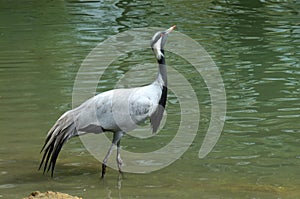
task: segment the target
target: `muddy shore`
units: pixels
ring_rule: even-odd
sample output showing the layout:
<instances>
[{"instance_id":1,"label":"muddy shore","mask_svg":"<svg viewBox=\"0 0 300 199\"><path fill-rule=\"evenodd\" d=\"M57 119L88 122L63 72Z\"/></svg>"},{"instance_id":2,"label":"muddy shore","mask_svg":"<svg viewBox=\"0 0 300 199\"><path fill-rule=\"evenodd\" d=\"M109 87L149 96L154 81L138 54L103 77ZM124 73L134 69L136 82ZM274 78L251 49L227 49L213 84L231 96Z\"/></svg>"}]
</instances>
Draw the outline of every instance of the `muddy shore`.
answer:
<instances>
[{"instance_id":1,"label":"muddy shore","mask_svg":"<svg viewBox=\"0 0 300 199\"><path fill-rule=\"evenodd\" d=\"M49 191L42 193L38 191L34 191L36 192L33 192L28 196L22 199L82 199L81 197L73 196L63 193L50 191Z\"/></svg>"}]
</instances>

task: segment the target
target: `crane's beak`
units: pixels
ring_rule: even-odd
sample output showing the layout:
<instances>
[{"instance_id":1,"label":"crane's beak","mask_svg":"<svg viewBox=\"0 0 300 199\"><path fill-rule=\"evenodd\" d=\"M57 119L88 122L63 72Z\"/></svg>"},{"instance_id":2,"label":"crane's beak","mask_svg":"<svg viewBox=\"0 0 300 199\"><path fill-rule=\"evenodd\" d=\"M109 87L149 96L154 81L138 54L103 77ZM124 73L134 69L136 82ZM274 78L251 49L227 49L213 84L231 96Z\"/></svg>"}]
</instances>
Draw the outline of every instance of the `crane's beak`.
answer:
<instances>
[{"instance_id":1,"label":"crane's beak","mask_svg":"<svg viewBox=\"0 0 300 199\"><path fill-rule=\"evenodd\" d=\"M173 26L166 30L165 33L168 34L176 28L176 25L173 25Z\"/></svg>"}]
</instances>

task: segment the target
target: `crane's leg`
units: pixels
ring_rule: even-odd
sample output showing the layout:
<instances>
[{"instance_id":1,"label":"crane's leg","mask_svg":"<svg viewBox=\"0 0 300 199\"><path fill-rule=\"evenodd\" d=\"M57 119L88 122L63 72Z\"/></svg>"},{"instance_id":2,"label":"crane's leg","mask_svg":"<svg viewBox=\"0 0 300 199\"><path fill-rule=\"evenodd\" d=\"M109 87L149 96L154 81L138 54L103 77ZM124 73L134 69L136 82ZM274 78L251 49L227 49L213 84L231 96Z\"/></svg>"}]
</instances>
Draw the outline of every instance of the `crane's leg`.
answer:
<instances>
[{"instance_id":1,"label":"crane's leg","mask_svg":"<svg viewBox=\"0 0 300 199\"><path fill-rule=\"evenodd\" d=\"M106 174L106 167L108 166L106 166L108 159L111 154L113 149L114 144L113 142L109 149L103 161L102 166L102 173L101 178L104 178L105 172Z\"/></svg>"},{"instance_id":2,"label":"crane's leg","mask_svg":"<svg viewBox=\"0 0 300 199\"><path fill-rule=\"evenodd\" d=\"M117 157L120 157L119 152L120 154L120 141L122 137L125 133L126 132L119 131L121 132L114 133L113 140L111 145L103 161L102 166L102 173L101 178L104 178L104 176L106 172L106 167L108 166L106 166L108 159L110 156L112 152L114 146L117 145ZM118 168L119 166L119 161L118 161L119 159L122 160L119 158L117 158L118 164ZM119 169L120 171L120 168Z\"/></svg>"},{"instance_id":3,"label":"crane's leg","mask_svg":"<svg viewBox=\"0 0 300 199\"><path fill-rule=\"evenodd\" d=\"M119 173L122 173L121 166L122 168L123 162L120 155L120 149L121 151L120 146L120 139L117 143L117 158L116 158L119 171Z\"/></svg>"}]
</instances>

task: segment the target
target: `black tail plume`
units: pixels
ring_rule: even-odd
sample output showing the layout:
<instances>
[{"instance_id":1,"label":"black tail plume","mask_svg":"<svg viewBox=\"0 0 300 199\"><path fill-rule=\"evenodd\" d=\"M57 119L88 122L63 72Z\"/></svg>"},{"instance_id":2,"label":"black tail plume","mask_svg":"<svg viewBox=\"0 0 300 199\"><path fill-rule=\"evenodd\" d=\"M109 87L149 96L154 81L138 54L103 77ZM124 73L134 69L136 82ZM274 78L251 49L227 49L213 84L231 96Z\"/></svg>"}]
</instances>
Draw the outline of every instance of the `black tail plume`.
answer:
<instances>
[{"instance_id":1,"label":"black tail plume","mask_svg":"<svg viewBox=\"0 0 300 199\"><path fill-rule=\"evenodd\" d=\"M39 166L39 171L43 166L43 173L48 172L49 172L51 168L51 175L53 178L53 174L56 163L56 161L61 150L64 144L72 137L77 133L76 129L75 124L68 114L64 114L55 124L49 131L44 144L40 152L44 152L41 162Z\"/></svg>"}]
</instances>

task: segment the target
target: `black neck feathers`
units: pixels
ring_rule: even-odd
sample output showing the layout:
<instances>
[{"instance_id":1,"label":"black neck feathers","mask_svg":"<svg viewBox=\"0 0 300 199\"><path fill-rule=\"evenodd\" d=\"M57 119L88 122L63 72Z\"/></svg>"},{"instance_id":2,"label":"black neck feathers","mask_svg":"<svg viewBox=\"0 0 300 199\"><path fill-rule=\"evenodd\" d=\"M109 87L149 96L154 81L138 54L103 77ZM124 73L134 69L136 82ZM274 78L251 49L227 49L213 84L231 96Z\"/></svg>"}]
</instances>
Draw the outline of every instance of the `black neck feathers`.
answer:
<instances>
[{"instance_id":1,"label":"black neck feathers","mask_svg":"<svg viewBox=\"0 0 300 199\"><path fill-rule=\"evenodd\" d=\"M165 56L164 51L165 50L161 49L162 54L160 58L160 59L157 60L160 65L165 65Z\"/></svg>"}]
</instances>

